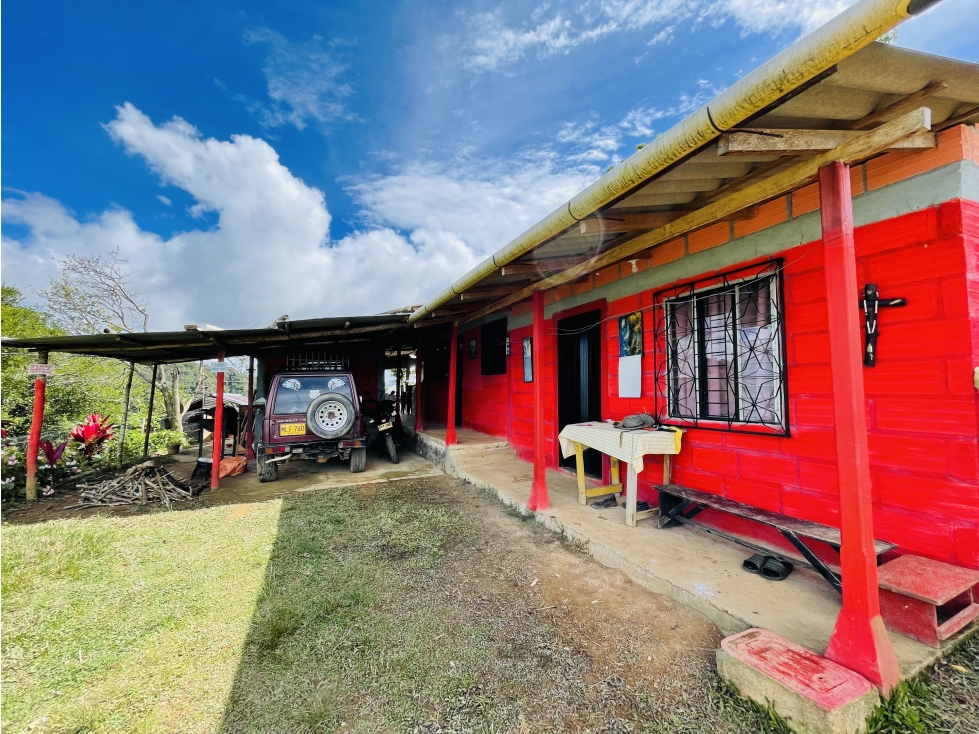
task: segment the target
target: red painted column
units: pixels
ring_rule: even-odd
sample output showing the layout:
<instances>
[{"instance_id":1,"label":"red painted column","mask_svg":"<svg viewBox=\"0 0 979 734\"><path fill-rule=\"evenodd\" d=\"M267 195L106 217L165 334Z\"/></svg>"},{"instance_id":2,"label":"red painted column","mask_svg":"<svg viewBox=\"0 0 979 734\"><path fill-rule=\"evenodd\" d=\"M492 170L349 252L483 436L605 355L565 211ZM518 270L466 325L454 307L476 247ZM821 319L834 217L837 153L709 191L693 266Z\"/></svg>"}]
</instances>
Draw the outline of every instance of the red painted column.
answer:
<instances>
[{"instance_id":1,"label":"red painted column","mask_svg":"<svg viewBox=\"0 0 979 734\"><path fill-rule=\"evenodd\" d=\"M253 447L254 439L254 357L249 357L248 378L248 403L246 413L245 441L246 445L246 460L253 460L256 458Z\"/></svg>"},{"instance_id":2,"label":"red painted column","mask_svg":"<svg viewBox=\"0 0 979 734\"><path fill-rule=\"evenodd\" d=\"M416 359L415 411L415 416L414 429L416 433L420 433L424 431L422 417L423 404L422 381L422 368L423 362L421 332L417 336Z\"/></svg>"},{"instance_id":3,"label":"red painted column","mask_svg":"<svg viewBox=\"0 0 979 734\"><path fill-rule=\"evenodd\" d=\"M220 482L219 471L224 438L223 423L224 371L218 371L216 375L216 400L214 416L214 424L212 454L212 464L211 489L219 488ZM221 349L218 353L218 360L222 368L224 365L224 353Z\"/></svg>"},{"instance_id":4,"label":"red painted column","mask_svg":"<svg viewBox=\"0 0 979 734\"><path fill-rule=\"evenodd\" d=\"M824 252L839 490L843 605L825 654L827 658L858 672L887 693L900 681L901 675L895 655L880 615L876 559L874 548L872 503L861 341L849 167L839 161L819 169L819 185Z\"/></svg>"},{"instance_id":5,"label":"red painted column","mask_svg":"<svg viewBox=\"0 0 979 734\"><path fill-rule=\"evenodd\" d=\"M45 402L46 380L46 375L38 375L35 380L33 409L31 425L27 444L25 461L26 465L26 499L33 502L37 500L37 471L39 444L43 420ZM39 353L39 363L48 364L48 353Z\"/></svg>"},{"instance_id":6,"label":"red painted column","mask_svg":"<svg viewBox=\"0 0 979 734\"><path fill-rule=\"evenodd\" d=\"M447 446L457 444L457 439L455 422L456 404L457 367L458 361L458 325L454 323L451 330L448 391L447 429L445 442Z\"/></svg>"},{"instance_id":7,"label":"red painted column","mask_svg":"<svg viewBox=\"0 0 979 734\"><path fill-rule=\"evenodd\" d=\"M533 511L541 511L549 508L549 500L546 479L546 450L543 401L544 400L543 359L544 337L544 291L536 290L533 296L532 362L534 389L534 464L533 481L527 508Z\"/></svg>"}]
</instances>

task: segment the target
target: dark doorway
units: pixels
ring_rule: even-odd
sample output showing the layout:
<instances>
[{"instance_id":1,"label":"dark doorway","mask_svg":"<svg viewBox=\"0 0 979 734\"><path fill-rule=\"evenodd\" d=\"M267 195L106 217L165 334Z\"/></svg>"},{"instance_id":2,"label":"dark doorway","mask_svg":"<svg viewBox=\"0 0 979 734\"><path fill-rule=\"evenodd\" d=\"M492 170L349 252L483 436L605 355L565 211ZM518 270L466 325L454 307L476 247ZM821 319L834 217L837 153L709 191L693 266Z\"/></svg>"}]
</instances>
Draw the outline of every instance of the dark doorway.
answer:
<instances>
[{"instance_id":1,"label":"dark doorway","mask_svg":"<svg viewBox=\"0 0 979 734\"><path fill-rule=\"evenodd\" d=\"M464 371L463 348L463 338L460 334L457 339L456 350L456 377L455 400L455 423L456 427L462 427L463 403L463 379Z\"/></svg>"},{"instance_id":2,"label":"dark doorway","mask_svg":"<svg viewBox=\"0 0 979 734\"><path fill-rule=\"evenodd\" d=\"M568 424L601 419L601 391L602 387L601 352L601 312L597 310L559 320L557 324L558 334L558 410L559 430ZM602 472L602 457L600 452L587 448L584 453L585 474L601 477ZM561 466L575 468L575 460L574 456L561 460Z\"/></svg>"}]
</instances>

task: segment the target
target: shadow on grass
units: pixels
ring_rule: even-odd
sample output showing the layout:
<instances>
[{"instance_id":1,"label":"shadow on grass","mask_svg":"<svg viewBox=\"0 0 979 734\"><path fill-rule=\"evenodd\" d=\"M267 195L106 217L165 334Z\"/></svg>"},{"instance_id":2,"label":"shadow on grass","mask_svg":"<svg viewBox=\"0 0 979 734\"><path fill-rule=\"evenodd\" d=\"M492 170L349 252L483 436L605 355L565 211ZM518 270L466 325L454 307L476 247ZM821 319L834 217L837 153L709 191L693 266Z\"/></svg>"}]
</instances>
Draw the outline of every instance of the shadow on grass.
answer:
<instances>
[{"instance_id":1,"label":"shadow on grass","mask_svg":"<svg viewBox=\"0 0 979 734\"><path fill-rule=\"evenodd\" d=\"M283 499L277 534L239 667L225 709L222 732L295 731L332 731L346 723L364 722L364 730L375 730L378 723L401 730L424 723L426 703L449 700L473 686L473 676L461 673L464 667L474 671L477 666L460 650L456 660L432 664L439 656L438 646L452 620L439 593L438 573L449 551L466 555L476 552L477 529L438 492L439 480L422 482L403 481L394 488L384 485L357 486L342 493L319 493Z\"/></svg>"}]
</instances>

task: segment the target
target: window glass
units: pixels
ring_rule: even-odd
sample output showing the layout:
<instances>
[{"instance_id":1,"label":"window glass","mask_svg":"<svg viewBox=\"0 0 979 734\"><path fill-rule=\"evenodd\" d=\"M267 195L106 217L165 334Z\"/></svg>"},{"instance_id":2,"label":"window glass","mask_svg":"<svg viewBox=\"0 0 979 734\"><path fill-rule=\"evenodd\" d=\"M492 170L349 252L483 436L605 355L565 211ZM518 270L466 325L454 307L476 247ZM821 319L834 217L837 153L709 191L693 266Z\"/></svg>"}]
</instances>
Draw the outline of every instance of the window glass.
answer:
<instances>
[{"instance_id":1,"label":"window glass","mask_svg":"<svg viewBox=\"0 0 979 734\"><path fill-rule=\"evenodd\" d=\"M352 394L348 375L337 374L333 375L288 376L280 379L276 393L273 409L273 415L298 414L305 413L313 399L324 393L337 393L345 397L353 402Z\"/></svg>"},{"instance_id":2,"label":"window glass","mask_svg":"<svg viewBox=\"0 0 979 734\"><path fill-rule=\"evenodd\" d=\"M784 363L782 357L781 334L777 316L777 280L772 274L762 277L690 294L666 301L668 368L667 382L670 416L680 418L781 425L783 408Z\"/></svg>"},{"instance_id":3,"label":"window glass","mask_svg":"<svg viewBox=\"0 0 979 734\"><path fill-rule=\"evenodd\" d=\"M503 318L480 326L481 355L481 375L492 375L507 374L506 340L508 332L507 319Z\"/></svg>"}]
</instances>

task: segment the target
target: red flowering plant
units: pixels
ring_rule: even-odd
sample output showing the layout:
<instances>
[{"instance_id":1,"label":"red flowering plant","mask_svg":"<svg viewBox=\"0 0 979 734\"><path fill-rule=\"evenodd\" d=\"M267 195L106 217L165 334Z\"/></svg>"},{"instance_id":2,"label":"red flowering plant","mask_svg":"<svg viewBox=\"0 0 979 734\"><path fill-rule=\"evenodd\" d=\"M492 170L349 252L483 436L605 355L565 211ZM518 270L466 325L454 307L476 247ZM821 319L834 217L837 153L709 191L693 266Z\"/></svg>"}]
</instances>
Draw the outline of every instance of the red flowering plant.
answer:
<instances>
[{"instance_id":1,"label":"red flowering plant","mask_svg":"<svg viewBox=\"0 0 979 734\"><path fill-rule=\"evenodd\" d=\"M91 414L71 430L71 436L74 441L81 444L82 453L85 459L91 459L102 452L108 442L114 435L114 424L100 414Z\"/></svg>"}]
</instances>

